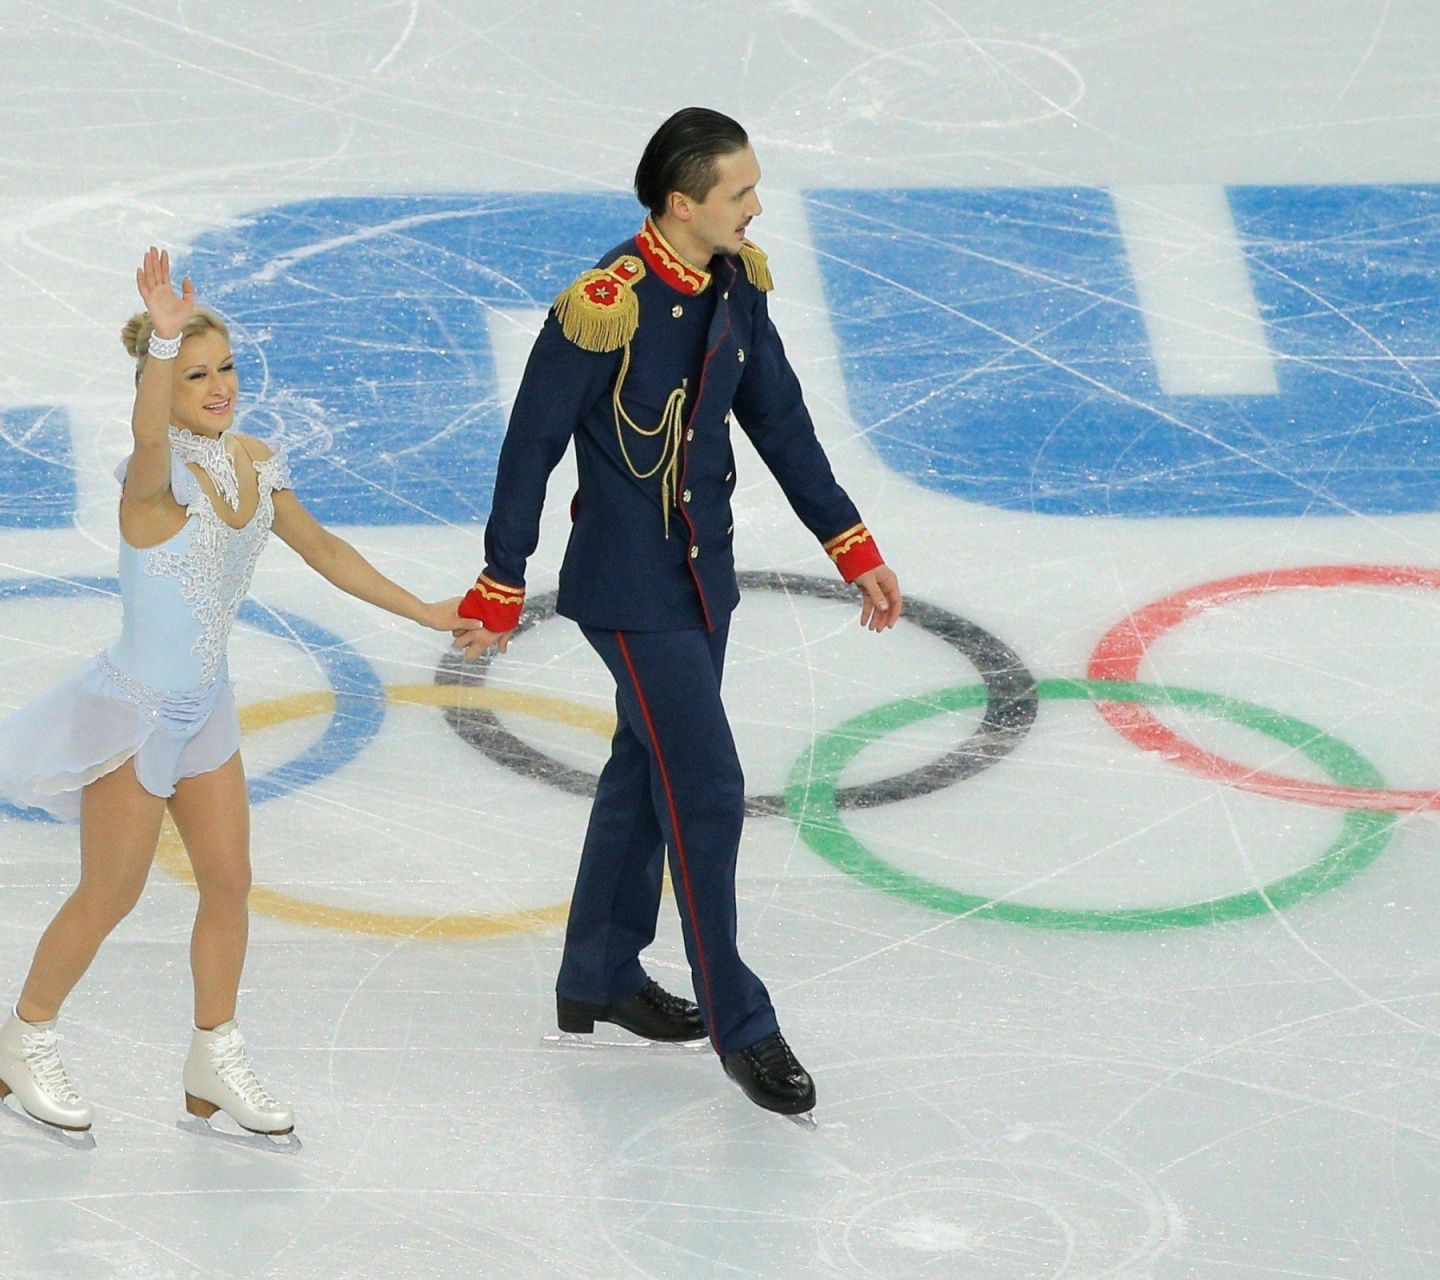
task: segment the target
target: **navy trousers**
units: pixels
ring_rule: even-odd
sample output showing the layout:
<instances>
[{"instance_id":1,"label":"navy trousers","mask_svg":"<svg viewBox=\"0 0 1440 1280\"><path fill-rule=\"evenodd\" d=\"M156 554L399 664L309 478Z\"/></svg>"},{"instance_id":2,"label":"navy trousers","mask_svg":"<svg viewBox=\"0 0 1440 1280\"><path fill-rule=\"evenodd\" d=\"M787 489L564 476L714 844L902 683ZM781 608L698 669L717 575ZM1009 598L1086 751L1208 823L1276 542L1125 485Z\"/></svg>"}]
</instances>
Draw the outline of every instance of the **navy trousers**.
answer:
<instances>
[{"instance_id":1,"label":"navy trousers","mask_svg":"<svg viewBox=\"0 0 1440 1280\"><path fill-rule=\"evenodd\" d=\"M647 984L638 954L655 938L666 850L695 992L712 1045L719 1054L743 1050L779 1028L765 985L741 960L737 947L735 869L744 815L744 780L720 692L728 623L716 629L626 633L581 627L617 681L617 728L609 761L602 772L581 856L557 987L559 995L599 1005L627 1000Z\"/></svg>"}]
</instances>

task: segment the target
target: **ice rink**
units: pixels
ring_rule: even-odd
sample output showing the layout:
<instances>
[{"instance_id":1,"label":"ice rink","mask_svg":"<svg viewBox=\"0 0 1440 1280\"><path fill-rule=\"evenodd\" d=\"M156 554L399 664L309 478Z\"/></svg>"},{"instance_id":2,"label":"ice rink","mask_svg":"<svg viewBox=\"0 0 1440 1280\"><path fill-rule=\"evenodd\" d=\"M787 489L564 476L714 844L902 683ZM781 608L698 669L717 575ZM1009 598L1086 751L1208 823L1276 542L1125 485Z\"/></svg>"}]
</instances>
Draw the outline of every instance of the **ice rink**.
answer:
<instances>
[{"instance_id":1,"label":"ice rink","mask_svg":"<svg viewBox=\"0 0 1440 1280\"><path fill-rule=\"evenodd\" d=\"M190 1014L186 938L195 900L178 842L166 836L146 895L65 1008L66 1064L96 1108L95 1151L73 1152L0 1115L0 1279L15 1280L464 1277L1063 1280L1424 1280L1440 1270L1440 11L1425 0L1049 0L629 2L0 0L0 709L20 706L111 640L118 626L114 465L128 452L131 367L118 340L145 245L166 245L233 326L246 429L291 450L301 500L393 576L429 599L462 593L480 569L494 462L530 340L555 292L640 224L628 181L650 131L678 106L712 105L747 125L765 174L752 238L771 255L774 313L831 459L908 594L907 619L876 638L740 432L735 550L745 578L725 686L752 800L739 869L742 946L820 1092L813 1131L752 1107L706 1049L556 1044L553 987L576 855L614 712L609 678L576 629L549 608L569 523L570 462L553 478L526 628L505 657L462 671L437 637L343 596L272 544L231 647L254 802L255 917L240 1016L264 1079L295 1106L304 1152L288 1158L178 1132ZM75 830L0 812L0 999L14 1000L39 933L77 877ZM667 987L691 990L670 898L649 969Z\"/></svg>"}]
</instances>

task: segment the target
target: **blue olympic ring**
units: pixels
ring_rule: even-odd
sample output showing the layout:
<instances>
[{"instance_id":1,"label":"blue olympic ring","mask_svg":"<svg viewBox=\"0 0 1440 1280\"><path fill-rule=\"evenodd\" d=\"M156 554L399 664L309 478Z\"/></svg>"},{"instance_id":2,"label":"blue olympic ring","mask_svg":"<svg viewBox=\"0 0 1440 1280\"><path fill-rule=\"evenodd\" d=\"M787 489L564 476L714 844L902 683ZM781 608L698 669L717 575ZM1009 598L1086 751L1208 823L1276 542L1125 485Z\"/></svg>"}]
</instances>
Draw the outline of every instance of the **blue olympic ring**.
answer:
<instances>
[{"instance_id":1,"label":"blue olympic ring","mask_svg":"<svg viewBox=\"0 0 1440 1280\"><path fill-rule=\"evenodd\" d=\"M247 782L252 805L274 799L321 780L356 758L378 734L385 716L386 696L382 682L370 663L344 640L324 628L300 616L246 598L239 611L237 620L262 632L294 642L319 665L335 695L335 709L322 736L297 758ZM93 595L116 596L120 592L117 578L39 578L0 580L0 600L71 598ZM0 814L36 821L57 821L41 810L19 808L0 801Z\"/></svg>"}]
</instances>

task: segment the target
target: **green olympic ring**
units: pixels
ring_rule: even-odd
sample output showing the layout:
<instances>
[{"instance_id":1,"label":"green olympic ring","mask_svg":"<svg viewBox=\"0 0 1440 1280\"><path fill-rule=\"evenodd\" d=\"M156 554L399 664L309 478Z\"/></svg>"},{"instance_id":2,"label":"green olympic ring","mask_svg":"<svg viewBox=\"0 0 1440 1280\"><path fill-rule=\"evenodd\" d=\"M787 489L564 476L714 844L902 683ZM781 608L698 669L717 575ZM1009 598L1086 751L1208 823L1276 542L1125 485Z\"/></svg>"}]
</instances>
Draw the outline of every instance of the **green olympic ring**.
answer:
<instances>
[{"instance_id":1,"label":"green olympic ring","mask_svg":"<svg viewBox=\"0 0 1440 1280\"><path fill-rule=\"evenodd\" d=\"M787 812L810 848L834 866L870 886L915 905L955 915L995 919L1033 927L1098 931L1129 931L1211 925L1283 910L1345 883L1374 861L1389 843L1396 820L1394 812L1348 809L1338 839L1312 864L1256 889L1179 907L1102 910L1055 908L1000 901L962 892L895 868L860 843L848 830L833 797L845 768L866 746L892 732L941 714L983 706L988 693L978 683L896 701L858 715L818 739L793 768L786 791ZM1123 681L1051 679L1036 684L1036 695L1043 700L1083 700L1142 704L1200 711L1261 733L1295 749L1324 770L1335 783L1379 789L1385 785L1377 769L1349 745L1297 719L1245 702L1195 690Z\"/></svg>"}]
</instances>

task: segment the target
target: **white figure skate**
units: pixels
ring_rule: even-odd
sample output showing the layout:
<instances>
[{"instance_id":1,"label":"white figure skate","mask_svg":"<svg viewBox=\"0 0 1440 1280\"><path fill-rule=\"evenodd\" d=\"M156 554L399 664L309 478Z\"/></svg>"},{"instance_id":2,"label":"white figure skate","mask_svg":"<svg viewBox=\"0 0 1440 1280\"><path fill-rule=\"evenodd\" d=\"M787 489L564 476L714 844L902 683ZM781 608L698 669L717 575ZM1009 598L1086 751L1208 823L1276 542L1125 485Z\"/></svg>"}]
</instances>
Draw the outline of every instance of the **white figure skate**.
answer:
<instances>
[{"instance_id":1,"label":"white figure skate","mask_svg":"<svg viewBox=\"0 0 1440 1280\"><path fill-rule=\"evenodd\" d=\"M93 1110L71 1085L59 1054L55 1020L29 1024L13 1013L0 1030L0 1101L13 1095L23 1112L0 1102L6 1112L68 1146L77 1149L93 1149L95 1142L91 1130Z\"/></svg>"},{"instance_id":2,"label":"white figure skate","mask_svg":"<svg viewBox=\"0 0 1440 1280\"><path fill-rule=\"evenodd\" d=\"M183 1074L188 1116L176 1123L185 1131L222 1139L253 1148L293 1154L301 1149L300 1139L294 1134L294 1115L290 1107L277 1102L259 1082L246 1054L245 1040L233 1019L210 1031L195 1030ZM217 1113L224 1113L245 1132L232 1134L210 1123Z\"/></svg>"}]
</instances>

